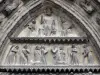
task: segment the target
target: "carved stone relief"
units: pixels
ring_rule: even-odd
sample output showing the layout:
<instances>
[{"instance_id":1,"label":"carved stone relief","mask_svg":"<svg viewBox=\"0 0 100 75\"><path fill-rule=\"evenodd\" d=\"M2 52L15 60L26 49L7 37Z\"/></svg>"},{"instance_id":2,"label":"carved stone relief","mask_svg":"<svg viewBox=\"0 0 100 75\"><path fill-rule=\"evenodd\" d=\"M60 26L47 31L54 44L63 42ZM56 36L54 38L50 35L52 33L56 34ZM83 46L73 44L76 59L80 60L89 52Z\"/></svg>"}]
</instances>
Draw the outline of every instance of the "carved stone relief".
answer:
<instances>
[{"instance_id":1,"label":"carved stone relief","mask_svg":"<svg viewBox=\"0 0 100 75\"><path fill-rule=\"evenodd\" d=\"M67 16L61 12L61 14L57 16L57 12L55 12L53 8L47 7L49 8L46 8L42 14L41 14L35 19L26 25L26 29L25 27L19 34L18 37L61 37L59 36L64 37L83 37L81 36L85 37L86 36L84 32L78 27L75 26L78 25L71 20L72 19L68 20L67 21L68 16ZM80 34L82 33L83 35ZM65 17L67 18L64 18Z\"/></svg>"},{"instance_id":2,"label":"carved stone relief","mask_svg":"<svg viewBox=\"0 0 100 75\"><path fill-rule=\"evenodd\" d=\"M34 64L38 64L39 66L39 64L43 64L47 65L46 55L48 52L45 48L44 46L36 46L36 47L34 51L34 62L35 60Z\"/></svg>"},{"instance_id":3,"label":"carved stone relief","mask_svg":"<svg viewBox=\"0 0 100 75\"><path fill-rule=\"evenodd\" d=\"M80 1L80 5L86 12L87 13L90 15L93 14L94 10L95 12L95 8L91 5L91 0L85 0L81 2Z\"/></svg>"},{"instance_id":4,"label":"carved stone relief","mask_svg":"<svg viewBox=\"0 0 100 75\"><path fill-rule=\"evenodd\" d=\"M70 55L71 60L70 60L72 64L79 64L78 53L77 49L74 44L73 46L72 44L72 46L71 49L72 47Z\"/></svg>"},{"instance_id":5,"label":"carved stone relief","mask_svg":"<svg viewBox=\"0 0 100 75\"><path fill-rule=\"evenodd\" d=\"M72 44L58 45L44 45L40 44L40 45L31 44L25 45L27 44L21 44L23 45L17 44L19 45L15 44L17 45L12 45L10 49L10 52L9 52L5 62L8 65L38 65L36 66L43 65L48 65L46 66L53 65L51 66L56 65L67 65L65 66L72 65L98 65L98 61L95 56L95 52L94 54L91 46L83 45L85 44L80 45L76 44ZM21 47L22 46L24 47Z\"/></svg>"},{"instance_id":6,"label":"carved stone relief","mask_svg":"<svg viewBox=\"0 0 100 75\"><path fill-rule=\"evenodd\" d=\"M94 4L92 2L94 1L90 0L71 0L73 4L76 4L80 6L87 14L91 16L96 10ZM71 2L70 1L70 3L71 3Z\"/></svg>"},{"instance_id":7,"label":"carved stone relief","mask_svg":"<svg viewBox=\"0 0 100 75\"><path fill-rule=\"evenodd\" d=\"M64 51L63 47L57 47L57 46L52 49L52 50L54 62L56 64L66 64L66 53Z\"/></svg>"},{"instance_id":8,"label":"carved stone relief","mask_svg":"<svg viewBox=\"0 0 100 75\"><path fill-rule=\"evenodd\" d=\"M5 4L3 11L2 9L3 14L7 17L19 6L22 2L21 0L9 0L5 1L4 5Z\"/></svg>"},{"instance_id":9,"label":"carved stone relief","mask_svg":"<svg viewBox=\"0 0 100 75\"><path fill-rule=\"evenodd\" d=\"M5 58L3 65L7 66L12 68L14 66L18 67L24 65L25 69L23 70L27 71L26 68L26 66L29 67L35 68L35 66L42 67L40 66L45 67L49 66L54 68L55 67L59 67L58 69L64 66L67 68L71 67L70 66L74 67L78 67L82 66L82 67L86 66L90 67L91 66L97 66L99 65L99 61L96 56L96 54L93 47L89 44L89 40L88 43L84 43L79 44L80 40L82 41L80 42L84 41L84 39L82 39L81 38L85 37L87 38L88 37L85 33L74 21L61 11L61 13L56 12L55 14L54 9L55 8L50 7L46 7L43 11L43 13L39 15L25 26L25 27L18 35L14 37L16 39L14 40L19 39L19 41L21 36L21 41L24 41L24 44L23 42L17 43L13 43L10 39L10 44L12 45L8 45L10 48L8 53L6 53L7 55ZM56 73L41 73L35 73L29 74L31 73L26 73L25 75L98 75L100 74L95 74L91 72L77 73L71 72L71 69L70 72L71 73L60 73L62 74ZM90 16L95 10L95 9L91 4L91 0L83 0L82 2L80 1L79 3L80 5L86 13L87 12ZM20 4L19 0L14 0L7 4L7 5L4 10L8 15L12 13ZM67 42L70 40L71 41L75 40L74 41L74 43L72 42L68 44L69 43L66 43L65 45L64 41L63 37L66 38L70 37L68 38L74 37L72 38L79 37L80 39L68 39L67 38ZM16 74L11 72L10 73L2 72L4 73L0 73L0 75L14 75ZM3 15L2 15L0 17L0 24L2 21L2 17L4 20L5 16ZM32 41L35 40L39 42L31 42L25 43L28 41ZM96 18L96 19L99 25L99 22L98 22L100 18ZM18 73L15 75L20 75L25 73ZM56 38L56 41L59 41L59 43L55 42L55 39L52 38ZM71 0L70 1L74 2L77 0ZM17 70L16 67L13 71ZM34 37L36 38L40 38L38 39L34 39ZM78 44L75 42L78 40ZM31 69L27 69L32 71L34 71ZM42 38L42 44L40 43L41 41ZM76 69L75 71L79 70L80 69ZM3 1L1 0L0 0L1 3ZM72 69L73 72L75 70L73 69ZM53 39L53 43L51 42ZM63 43L61 42L63 39ZM40 71L40 67L38 70ZM15 36L17 34L16 32ZM60 37L60 42L59 40ZM22 69L18 70L19 71ZM45 39L46 37L46 41ZM87 68L86 70L88 70ZM8 69L7 71L9 71ZM94 69L93 71L95 71ZM56 14L57 13L59 14ZM50 42L47 42L48 41ZM55 43L57 44L54 44ZM83 72L83 69L82 70ZM86 39L85 40L86 41Z\"/></svg>"}]
</instances>

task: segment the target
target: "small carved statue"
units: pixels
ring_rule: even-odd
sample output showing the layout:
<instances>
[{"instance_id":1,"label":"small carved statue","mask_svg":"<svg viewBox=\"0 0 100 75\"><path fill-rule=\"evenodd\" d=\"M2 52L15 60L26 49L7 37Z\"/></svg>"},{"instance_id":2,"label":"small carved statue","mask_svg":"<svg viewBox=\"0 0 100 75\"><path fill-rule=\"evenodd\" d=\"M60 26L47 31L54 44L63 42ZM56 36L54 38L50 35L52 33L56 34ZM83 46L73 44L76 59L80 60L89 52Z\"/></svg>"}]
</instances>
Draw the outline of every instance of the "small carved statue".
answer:
<instances>
[{"instance_id":1,"label":"small carved statue","mask_svg":"<svg viewBox=\"0 0 100 75\"><path fill-rule=\"evenodd\" d=\"M73 23L67 21L63 23L62 24L61 29L62 27L61 32L61 36L65 36L71 33L72 33L74 27L75 26L71 24Z\"/></svg>"},{"instance_id":2,"label":"small carved statue","mask_svg":"<svg viewBox=\"0 0 100 75\"><path fill-rule=\"evenodd\" d=\"M21 64L19 65L28 63L28 57L29 51L26 45L25 45L22 50L18 47L20 46L13 46L11 47L11 51L8 57L8 63L11 64Z\"/></svg>"},{"instance_id":3,"label":"small carved statue","mask_svg":"<svg viewBox=\"0 0 100 75\"><path fill-rule=\"evenodd\" d=\"M41 46L42 47L36 46L34 53L34 58L35 64L45 64L46 66L47 62L46 59L46 55L48 52L49 51L45 50L45 47Z\"/></svg>"},{"instance_id":4,"label":"small carved statue","mask_svg":"<svg viewBox=\"0 0 100 75\"><path fill-rule=\"evenodd\" d=\"M92 51L91 52L88 48L87 50L87 45L84 45L83 49L84 47L84 52L82 53L83 55L83 62L84 64L87 60L89 64L93 64L93 60Z\"/></svg>"},{"instance_id":5,"label":"small carved statue","mask_svg":"<svg viewBox=\"0 0 100 75\"><path fill-rule=\"evenodd\" d=\"M7 58L7 64L8 64L12 65L17 64L17 57L19 49L19 46L17 46L13 45L10 49L10 52Z\"/></svg>"},{"instance_id":6,"label":"small carved statue","mask_svg":"<svg viewBox=\"0 0 100 75\"><path fill-rule=\"evenodd\" d=\"M29 57L30 51L27 45L25 45L22 50L22 55L24 59L26 62L27 65L29 61Z\"/></svg>"},{"instance_id":7,"label":"small carved statue","mask_svg":"<svg viewBox=\"0 0 100 75\"><path fill-rule=\"evenodd\" d=\"M45 23L46 24L42 25L42 27L38 29L38 34L44 36L50 36L51 30L50 26L49 26L47 22L47 24ZM45 19L45 21L46 21L46 20Z\"/></svg>"},{"instance_id":8,"label":"small carved statue","mask_svg":"<svg viewBox=\"0 0 100 75\"><path fill-rule=\"evenodd\" d=\"M20 0L8 0L7 6L5 7L4 11L6 12L6 16L7 16L11 13L14 11L12 10L14 10L19 6L20 2Z\"/></svg>"},{"instance_id":9,"label":"small carved statue","mask_svg":"<svg viewBox=\"0 0 100 75\"><path fill-rule=\"evenodd\" d=\"M17 61L17 64L23 65L28 63L28 57L29 51L27 46L26 44L23 48L19 48L19 50L17 52L17 56L16 59L17 57L16 63Z\"/></svg>"},{"instance_id":10,"label":"small carved statue","mask_svg":"<svg viewBox=\"0 0 100 75\"><path fill-rule=\"evenodd\" d=\"M71 63L72 64L79 64L78 56L78 52L77 49L73 43L71 52L70 56L71 60L70 59Z\"/></svg>"},{"instance_id":11,"label":"small carved statue","mask_svg":"<svg viewBox=\"0 0 100 75\"><path fill-rule=\"evenodd\" d=\"M80 6L89 14L91 15L95 10L93 6L91 4L91 0L84 0L84 2L80 2Z\"/></svg>"},{"instance_id":12,"label":"small carved statue","mask_svg":"<svg viewBox=\"0 0 100 75\"><path fill-rule=\"evenodd\" d=\"M52 8L48 6L45 8L43 15L42 13L40 20L41 18L40 23L42 27L43 28L41 28L37 31L41 34L42 31L44 36L49 36L56 35L56 30L57 32L56 27L56 22L55 18L52 14Z\"/></svg>"},{"instance_id":13,"label":"small carved statue","mask_svg":"<svg viewBox=\"0 0 100 75\"><path fill-rule=\"evenodd\" d=\"M52 52L54 56L53 55L54 60L54 64L65 64L66 62L66 58L65 60L66 56L66 52L65 54L63 47L57 47L55 46L53 50L52 48Z\"/></svg>"},{"instance_id":14,"label":"small carved statue","mask_svg":"<svg viewBox=\"0 0 100 75\"><path fill-rule=\"evenodd\" d=\"M50 35L56 35L56 30L57 32L56 27L55 20L53 20L51 27L51 31Z\"/></svg>"}]
</instances>

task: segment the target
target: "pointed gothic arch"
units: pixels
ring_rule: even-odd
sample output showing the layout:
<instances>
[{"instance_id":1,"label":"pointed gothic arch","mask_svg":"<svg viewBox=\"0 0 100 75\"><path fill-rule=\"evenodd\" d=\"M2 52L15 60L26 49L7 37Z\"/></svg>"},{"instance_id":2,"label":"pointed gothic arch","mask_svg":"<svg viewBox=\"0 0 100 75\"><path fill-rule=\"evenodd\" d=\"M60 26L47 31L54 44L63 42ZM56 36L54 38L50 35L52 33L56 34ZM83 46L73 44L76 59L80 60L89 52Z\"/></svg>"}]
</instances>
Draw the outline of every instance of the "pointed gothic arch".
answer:
<instances>
[{"instance_id":1,"label":"pointed gothic arch","mask_svg":"<svg viewBox=\"0 0 100 75\"><path fill-rule=\"evenodd\" d=\"M30 7L28 6L29 9L26 9L25 7L25 12L22 12L22 15L18 16L15 14L14 15L18 18L16 19L15 17L15 22L10 23L8 19L8 25L6 22L5 25L6 23L8 27L6 31L6 28L4 29L5 31L4 31L5 33L3 35L4 38L1 39L2 41L1 45L2 55L5 59L6 61L6 59L5 55L4 55L6 51L4 51L6 48L7 45L9 44L11 36L15 37L15 38L14 39L15 42L15 39L16 38L17 39L17 41L22 40L19 38L17 38L16 37L18 37L15 35L18 35L23 27L25 28L24 26L28 23L33 19L42 13L42 12L37 13L39 12L35 10L41 10L41 6L42 8L43 6L42 0L40 1L36 0L38 1L34 4L34 1L33 4L35 5L31 5L30 3ZM85 16L81 14L83 13L78 13L78 10L73 8L74 7L68 4L67 6L63 1L51 0L47 2L50 3L48 2L53 3L51 4L55 6L53 7L59 8L58 11L59 9L64 11L64 12L68 14L72 17L73 17L73 21L74 20L81 26L79 26L85 33L86 31L86 34L92 46L96 48L93 49L96 50L96 53L100 52L99 51L100 44L98 43L100 43L99 40L99 33L97 29L93 26L94 23L89 20L90 19L83 17ZM97 57L99 60L99 53L98 55L97 53ZM30 38L29 40L30 42L30 39L34 41L35 40ZM26 40L28 39L23 39ZM5 49L3 48L5 47ZM33 13L35 14L32 14ZM16 33L13 33L14 32Z\"/></svg>"}]
</instances>

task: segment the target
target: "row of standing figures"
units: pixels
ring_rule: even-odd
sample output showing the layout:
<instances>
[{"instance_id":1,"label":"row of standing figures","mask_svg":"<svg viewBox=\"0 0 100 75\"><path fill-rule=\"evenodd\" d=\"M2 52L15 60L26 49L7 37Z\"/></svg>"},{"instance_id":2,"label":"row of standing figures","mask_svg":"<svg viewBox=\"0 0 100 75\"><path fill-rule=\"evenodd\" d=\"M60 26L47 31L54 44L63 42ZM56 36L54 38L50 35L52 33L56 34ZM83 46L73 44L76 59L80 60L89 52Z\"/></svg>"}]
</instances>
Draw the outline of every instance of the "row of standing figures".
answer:
<instances>
[{"instance_id":1,"label":"row of standing figures","mask_svg":"<svg viewBox=\"0 0 100 75\"><path fill-rule=\"evenodd\" d=\"M43 46L36 46L34 50L34 53L30 52L30 50L26 44L21 51L19 47L20 46L12 46L9 54L8 55L7 60L7 64L15 64L13 65L17 64L21 65L19 64L29 65L27 64L36 65L38 64L42 65L40 64L44 65L48 65L48 63L49 57L47 60L47 54L50 52ZM80 63L80 59L81 59L78 55L78 51L76 47L74 46L76 45L72 45L70 52L69 57L66 56L67 54L65 51L63 46L53 46L55 47L50 50L50 51L52 55L51 55L53 59L53 64L51 65L67 65L68 63L68 61L70 61L70 64L77 65L81 64ZM83 46L84 51L82 52L83 62L83 63L87 61L89 65L90 64L93 64L94 59L93 61L92 51L88 50L86 45ZM69 58L70 56L70 60L67 59L69 59ZM32 54L33 56L33 57L31 56Z\"/></svg>"},{"instance_id":2,"label":"row of standing figures","mask_svg":"<svg viewBox=\"0 0 100 75\"><path fill-rule=\"evenodd\" d=\"M42 27L38 29L37 33L38 31L38 36L66 36L70 33L74 33L72 31L74 30L70 27L71 28L59 29L60 30L56 29L56 25L55 27L52 27L52 24L50 28L50 26L42 25ZM29 25L28 27L33 33L33 29L34 31L36 29L34 25Z\"/></svg>"}]
</instances>

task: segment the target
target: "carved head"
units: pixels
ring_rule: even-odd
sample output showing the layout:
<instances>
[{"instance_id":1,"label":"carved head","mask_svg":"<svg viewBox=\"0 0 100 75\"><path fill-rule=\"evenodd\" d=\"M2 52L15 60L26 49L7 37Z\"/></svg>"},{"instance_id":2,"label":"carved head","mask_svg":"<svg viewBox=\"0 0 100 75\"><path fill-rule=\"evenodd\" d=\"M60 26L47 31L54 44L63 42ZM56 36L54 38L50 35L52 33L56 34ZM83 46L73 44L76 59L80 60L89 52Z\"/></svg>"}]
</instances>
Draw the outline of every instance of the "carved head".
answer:
<instances>
[{"instance_id":1,"label":"carved head","mask_svg":"<svg viewBox=\"0 0 100 75\"><path fill-rule=\"evenodd\" d=\"M52 8L50 7L46 7L44 11L44 14L48 16L51 16L52 14Z\"/></svg>"},{"instance_id":2,"label":"carved head","mask_svg":"<svg viewBox=\"0 0 100 75\"><path fill-rule=\"evenodd\" d=\"M54 46L52 50L54 54L55 53L58 51L58 46Z\"/></svg>"},{"instance_id":3,"label":"carved head","mask_svg":"<svg viewBox=\"0 0 100 75\"><path fill-rule=\"evenodd\" d=\"M83 48L87 48L87 44L86 43L83 47Z\"/></svg>"}]
</instances>

